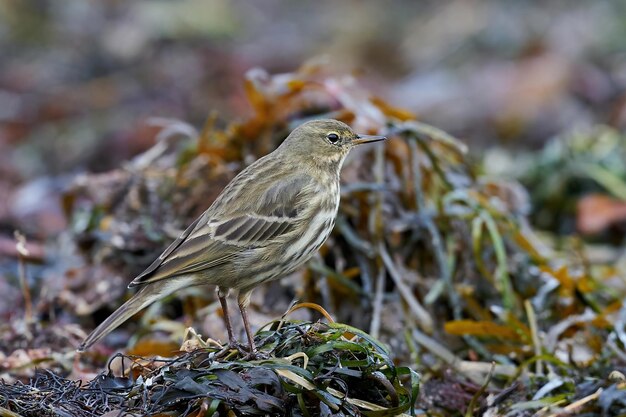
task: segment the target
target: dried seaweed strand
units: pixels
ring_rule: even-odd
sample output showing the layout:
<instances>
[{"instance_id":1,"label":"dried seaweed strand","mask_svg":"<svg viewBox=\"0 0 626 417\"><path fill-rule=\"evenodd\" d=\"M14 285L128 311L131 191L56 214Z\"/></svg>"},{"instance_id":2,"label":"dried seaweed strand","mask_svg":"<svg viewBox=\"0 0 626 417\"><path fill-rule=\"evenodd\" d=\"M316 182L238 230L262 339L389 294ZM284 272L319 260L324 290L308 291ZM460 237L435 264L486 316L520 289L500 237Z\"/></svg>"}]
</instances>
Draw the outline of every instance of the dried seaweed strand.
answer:
<instances>
[{"instance_id":1,"label":"dried seaweed strand","mask_svg":"<svg viewBox=\"0 0 626 417\"><path fill-rule=\"evenodd\" d=\"M536 316L530 300L525 300L524 305L529 324L535 354L538 358L541 354L541 346L539 340ZM541 360L537 360L535 364L535 373L540 376L543 372L543 364Z\"/></svg>"},{"instance_id":2,"label":"dried seaweed strand","mask_svg":"<svg viewBox=\"0 0 626 417\"><path fill-rule=\"evenodd\" d=\"M413 294L411 290L404 281L395 264L388 253L385 247L381 244L378 248L387 271L392 278L399 292L419 322L422 328L429 332L433 331L434 324L433 320L428 311L424 308Z\"/></svg>"},{"instance_id":3,"label":"dried seaweed strand","mask_svg":"<svg viewBox=\"0 0 626 417\"><path fill-rule=\"evenodd\" d=\"M447 260L447 256L439 230L433 222L431 217L424 215L422 218L423 223L431 238L431 243L434 250L435 259L442 279L445 284L447 290L449 302L452 307L454 318L461 319L461 305L459 295L455 290L452 281L450 269ZM411 170L413 174L413 182L417 209L419 213L425 214L427 209L425 197L422 188L422 177L417 146L415 140L409 140L408 142L411 153Z\"/></svg>"},{"instance_id":4,"label":"dried seaweed strand","mask_svg":"<svg viewBox=\"0 0 626 417\"><path fill-rule=\"evenodd\" d=\"M25 320L28 324L33 322L32 304L30 290L27 279L26 264L26 257L29 256L29 252L26 247L26 239L23 234L16 230L14 232L14 236L16 240L16 248L18 255L18 272L22 292L24 300L25 312Z\"/></svg>"},{"instance_id":5,"label":"dried seaweed strand","mask_svg":"<svg viewBox=\"0 0 626 417\"><path fill-rule=\"evenodd\" d=\"M379 337L382 310L383 306L383 295L385 280L384 260L381 259L382 254L379 252L375 261L377 272L372 310L372 318L370 328L370 332L373 337ZM373 226L374 229L372 234L374 245L381 247L383 238L383 196L380 192L375 195L376 200L373 212L374 217ZM384 149L378 146L375 150L375 156L374 173L376 184L384 184Z\"/></svg>"}]
</instances>

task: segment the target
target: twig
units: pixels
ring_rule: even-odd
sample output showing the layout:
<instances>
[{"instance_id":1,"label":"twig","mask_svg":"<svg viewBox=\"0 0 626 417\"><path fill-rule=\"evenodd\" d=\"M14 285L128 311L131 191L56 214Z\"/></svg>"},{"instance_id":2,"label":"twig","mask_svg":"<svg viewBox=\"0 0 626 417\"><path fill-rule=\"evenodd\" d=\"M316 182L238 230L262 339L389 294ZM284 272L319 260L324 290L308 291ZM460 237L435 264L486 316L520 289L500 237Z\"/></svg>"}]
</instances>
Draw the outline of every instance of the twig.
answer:
<instances>
[{"instance_id":1,"label":"twig","mask_svg":"<svg viewBox=\"0 0 626 417\"><path fill-rule=\"evenodd\" d=\"M385 272L384 268L378 268L378 274L376 278L375 290L373 302L372 317L370 328L370 333L374 338L378 338L380 329L382 308L383 304L383 292L385 281Z\"/></svg>"},{"instance_id":2,"label":"twig","mask_svg":"<svg viewBox=\"0 0 626 417\"><path fill-rule=\"evenodd\" d=\"M375 286L375 294L373 302L372 320L370 327L370 332L373 337L378 338L380 330L381 318L383 303L383 296L385 280L385 272L383 254L380 250L378 256L375 260L378 273L377 274ZM383 197L382 193L377 193L373 221L373 241L378 244L379 249L384 247L383 240ZM382 146L375 149L375 157L374 174L377 185L384 185L384 150Z\"/></svg>"},{"instance_id":3,"label":"twig","mask_svg":"<svg viewBox=\"0 0 626 417\"><path fill-rule=\"evenodd\" d=\"M538 335L538 331L537 327L536 316L531 302L528 299L524 301L524 305L528 319L533 344L536 357L541 355L541 348ZM541 360L537 360L535 364L536 365L535 372L537 375L541 375L543 371L543 365Z\"/></svg>"},{"instance_id":4,"label":"twig","mask_svg":"<svg viewBox=\"0 0 626 417\"><path fill-rule=\"evenodd\" d=\"M453 314L455 319L461 318L461 305L458 294L454 291L450 269L447 260L446 252L441 235L430 217L424 217L423 221L426 229L431 237L431 242L434 252L435 258L441 277L445 284L448 294L448 298L453 310ZM413 176L414 189L417 209L419 213L426 213L426 203L422 188L422 179L421 170L418 160L418 151L416 141L410 140L408 142L411 152L411 165Z\"/></svg>"},{"instance_id":5,"label":"twig","mask_svg":"<svg viewBox=\"0 0 626 417\"><path fill-rule=\"evenodd\" d=\"M26 263L25 258L29 256L29 252L26 247L26 239L23 234L16 230L14 231L14 235L16 242L16 249L18 253L18 273L25 306L25 321L30 324L33 320L31 295L26 276Z\"/></svg>"},{"instance_id":6,"label":"twig","mask_svg":"<svg viewBox=\"0 0 626 417\"><path fill-rule=\"evenodd\" d=\"M495 363L492 362L488 373L483 384L481 386L479 390L475 393L471 399L469 404L466 410L465 417L471 417L476 406L479 400L480 396L482 396L487 388L492 378L495 367Z\"/></svg>"},{"instance_id":7,"label":"twig","mask_svg":"<svg viewBox=\"0 0 626 417\"><path fill-rule=\"evenodd\" d=\"M484 362L466 361L462 360L458 365L456 369L460 372L464 374L478 374L478 373L482 374L489 373L493 366L494 372L497 375L501 375L511 377L515 376L517 371L517 367L512 365L500 364L496 364L493 362Z\"/></svg>"},{"instance_id":8,"label":"twig","mask_svg":"<svg viewBox=\"0 0 626 417\"><path fill-rule=\"evenodd\" d=\"M420 323L422 328L429 332L432 331L434 325L431 317L429 314L415 297L410 289L403 280L397 268L383 244L379 245L379 252L387 270L401 295L407 303L412 312L413 312Z\"/></svg>"},{"instance_id":9,"label":"twig","mask_svg":"<svg viewBox=\"0 0 626 417\"><path fill-rule=\"evenodd\" d=\"M604 389L600 388L597 391L572 403L565 407L560 411L551 414L546 417L556 417L560 416L564 414L569 414L575 412L578 408L591 401L598 399Z\"/></svg>"},{"instance_id":10,"label":"twig","mask_svg":"<svg viewBox=\"0 0 626 417\"><path fill-rule=\"evenodd\" d=\"M508 272L506 248L503 240L496 223L490 213L486 211L481 211L480 216L482 217L493 244L497 262L496 272L497 282L498 283L497 288L502 292L503 304L506 309L510 311L514 308L515 296Z\"/></svg>"}]
</instances>

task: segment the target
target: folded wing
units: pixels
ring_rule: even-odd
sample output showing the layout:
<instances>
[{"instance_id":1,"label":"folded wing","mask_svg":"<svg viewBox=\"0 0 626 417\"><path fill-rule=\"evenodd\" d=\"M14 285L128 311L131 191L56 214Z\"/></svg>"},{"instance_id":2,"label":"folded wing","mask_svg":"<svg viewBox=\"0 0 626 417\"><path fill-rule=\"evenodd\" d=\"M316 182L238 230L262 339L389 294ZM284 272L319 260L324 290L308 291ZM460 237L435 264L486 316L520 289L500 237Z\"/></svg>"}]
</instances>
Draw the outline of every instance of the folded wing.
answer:
<instances>
[{"instance_id":1,"label":"folded wing","mask_svg":"<svg viewBox=\"0 0 626 417\"><path fill-rule=\"evenodd\" d=\"M286 234L293 232L296 225L301 219L303 203L303 194L308 190L306 177L295 177L268 187L257 201L249 201L251 207L243 212L209 216L211 208L193 223L143 272L132 281L129 287L148 284L171 277L198 273L231 262L245 250L270 244Z\"/></svg>"}]
</instances>

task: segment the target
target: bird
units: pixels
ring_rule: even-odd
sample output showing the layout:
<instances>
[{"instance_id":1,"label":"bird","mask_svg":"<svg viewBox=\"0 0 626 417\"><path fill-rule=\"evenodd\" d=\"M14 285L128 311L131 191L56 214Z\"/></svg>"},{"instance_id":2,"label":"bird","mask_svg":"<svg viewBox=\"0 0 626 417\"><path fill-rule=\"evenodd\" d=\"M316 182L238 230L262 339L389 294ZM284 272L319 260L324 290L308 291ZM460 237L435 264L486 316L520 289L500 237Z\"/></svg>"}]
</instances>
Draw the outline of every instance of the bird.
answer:
<instances>
[{"instance_id":1,"label":"bird","mask_svg":"<svg viewBox=\"0 0 626 417\"><path fill-rule=\"evenodd\" d=\"M253 355L256 349L248 318L247 310L252 290L260 284L280 278L298 269L310 259L324 243L333 229L340 201L340 172L347 155L354 146L386 140L384 136L358 135L344 122L332 119L319 119L306 122L295 128L274 151L255 161L233 178L204 213L199 216L161 255L129 284L129 288L138 287L138 291L91 332L78 348L77 352L84 352L136 313L156 301L181 289L198 285L211 285L216 287L230 346L239 346L234 336L227 305L227 298L231 290L236 292L238 304L248 342L249 353Z\"/></svg>"}]
</instances>

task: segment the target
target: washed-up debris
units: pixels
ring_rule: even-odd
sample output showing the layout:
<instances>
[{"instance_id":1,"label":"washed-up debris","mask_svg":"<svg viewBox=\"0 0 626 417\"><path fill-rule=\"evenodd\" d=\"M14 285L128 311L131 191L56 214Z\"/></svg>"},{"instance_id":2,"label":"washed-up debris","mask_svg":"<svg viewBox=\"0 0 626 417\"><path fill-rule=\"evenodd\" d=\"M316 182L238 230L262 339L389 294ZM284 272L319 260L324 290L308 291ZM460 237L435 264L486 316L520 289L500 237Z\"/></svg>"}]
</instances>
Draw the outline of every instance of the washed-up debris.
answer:
<instances>
[{"instance_id":1,"label":"washed-up debris","mask_svg":"<svg viewBox=\"0 0 626 417\"><path fill-rule=\"evenodd\" d=\"M236 415L335 416L392 416L413 413L419 382L417 374L408 368L395 366L386 347L360 330L336 323L276 321L256 335L259 348L258 359L248 360L236 350L208 344L195 335L183 346L195 349L187 353L183 352L174 359L147 359L122 355L115 356L112 360L121 370L118 375L110 368L86 384L63 378L50 371L39 371L28 384L0 385L1 407L22 416L61 415L82 416L103 415L112 416L169 414L178 416L225 415L234 411Z\"/></svg>"}]
</instances>

